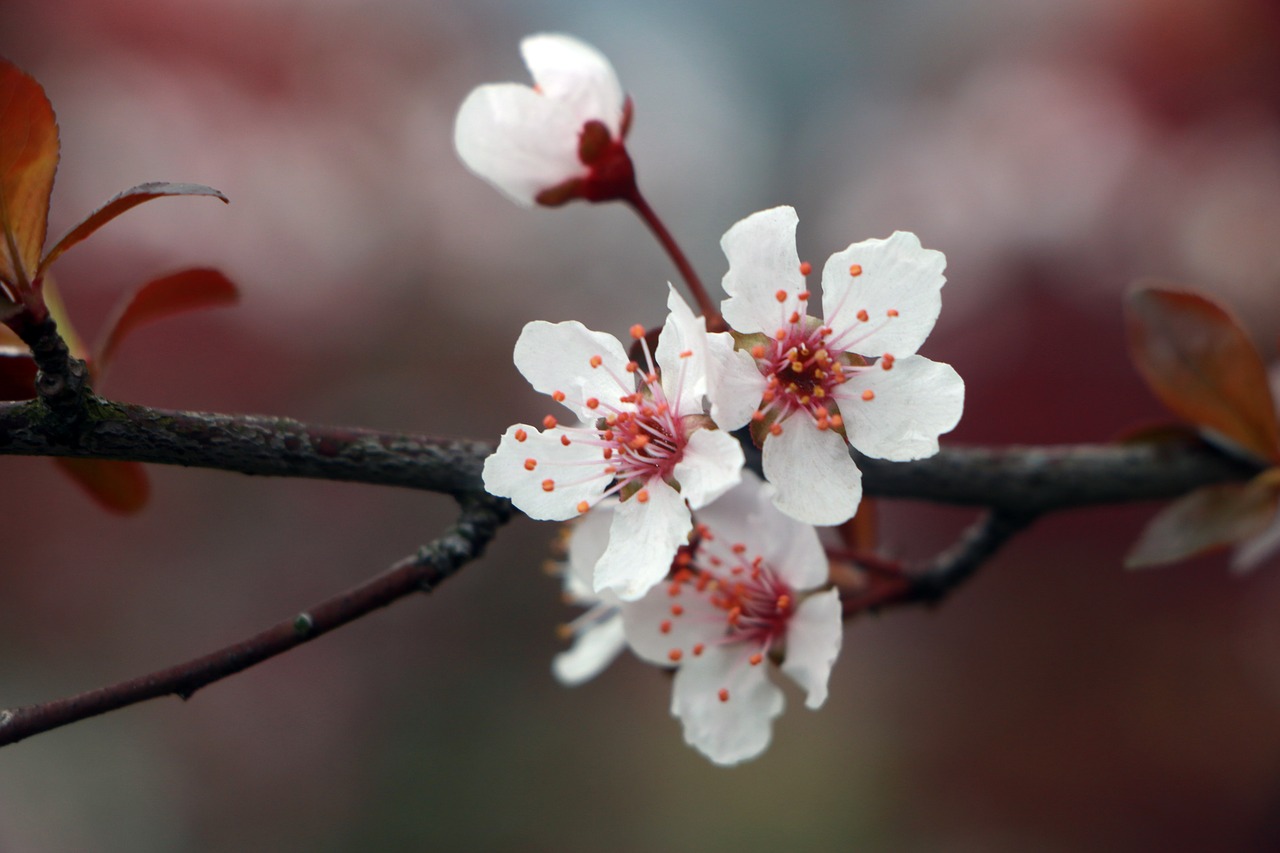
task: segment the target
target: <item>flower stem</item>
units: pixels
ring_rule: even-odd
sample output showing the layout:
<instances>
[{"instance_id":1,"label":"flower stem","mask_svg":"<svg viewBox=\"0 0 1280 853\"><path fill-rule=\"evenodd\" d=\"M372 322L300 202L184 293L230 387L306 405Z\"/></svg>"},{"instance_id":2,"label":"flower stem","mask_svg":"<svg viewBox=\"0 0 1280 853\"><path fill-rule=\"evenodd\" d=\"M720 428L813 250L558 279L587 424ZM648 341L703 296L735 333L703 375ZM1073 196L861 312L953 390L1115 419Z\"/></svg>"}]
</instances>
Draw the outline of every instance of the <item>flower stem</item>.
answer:
<instances>
[{"instance_id":1,"label":"flower stem","mask_svg":"<svg viewBox=\"0 0 1280 853\"><path fill-rule=\"evenodd\" d=\"M624 198L648 226L677 268L691 294L697 303L701 312L707 321L708 331L718 331L723 329L723 321L716 307L689 261L664 224L649 204L637 187Z\"/></svg>"}]
</instances>

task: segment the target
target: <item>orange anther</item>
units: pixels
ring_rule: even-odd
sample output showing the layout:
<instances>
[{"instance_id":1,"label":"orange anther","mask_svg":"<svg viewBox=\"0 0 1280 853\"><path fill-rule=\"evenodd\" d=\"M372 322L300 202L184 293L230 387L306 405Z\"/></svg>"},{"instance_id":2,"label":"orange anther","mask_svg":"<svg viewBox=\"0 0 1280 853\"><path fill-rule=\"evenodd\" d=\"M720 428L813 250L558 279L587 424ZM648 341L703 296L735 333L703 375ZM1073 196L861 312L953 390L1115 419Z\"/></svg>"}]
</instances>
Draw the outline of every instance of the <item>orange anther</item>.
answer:
<instances>
[{"instance_id":1,"label":"orange anther","mask_svg":"<svg viewBox=\"0 0 1280 853\"><path fill-rule=\"evenodd\" d=\"M683 655L681 649L671 649L668 653L668 657L670 661L675 662L679 662Z\"/></svg>"},{"instance_id":2,"label":"orange anther","mask_svg":"<svg viewBox=\"0 0 1280 853\"><path fill-rule=\"evenodd\" d=\"M555 390L551 395L556 402L562 402L566 399L566 395L561 390Z\"/></svg>"},{"instance_id":3,"label":"orange anther","mask_svg":"<svg viewBox=\"0 0 1280 853\"><path fill-rule=\"evenodd\" d=\"M679 353L679 357L683 359L692 357L693 353L693 350L686 350Z\"/></svg>"},{"instance_id":4,"label":"orange anther","mask_svg":"<svg viewBox=\"0 0 1280 853\"><path fill-rule=\"evenodd\" d=\"M811 295L809 291L802 291L797 295L797 299L802 302L808 301Z\"/></svg>"},{"instance_id":5,"label":"orange anther","mask_svg":"<svg viewBox=\"0 0 1280 853\"><path fill-rule=\"evenodd\" d=\"M636 493L636 500L640 503L647 503L650 497L648 491L642 488L640 491Z\"/></svg>"},{"instance_id":6,"label":"orange anther","mask_svg":"<svg viewBox=\"0 0 1280 853\"><path fill-rule=\"evenodd\" d=\"M886 313L888 317L895 317L899 316L899 311L896 309L888 309Z\"/></svg>"},{"instance_id":7,"label":"orange anther","mask_svg":"<svg viewBox=\"0 0 1280 853\"><path fill-rule=\"evenodd\" d=\"M838 429L842 427L843 423L842 416L837 414L830 418L830 424L833 429Z\"/></svg>"},{"instance_id":8,"label":"orange anther","mask_svg":"<svg viewBox=\"0 0 1280 853\"><path fill-rule=\"evenodd\" d=\"M602 453L604 459L607 460L611 459L614 452L613 448L609 447L605 447Z\"/></svg>"},{"instance_id":9,"label":"orange anther","mask_svg":"<svg viewBox=\"0 0 1280 853\"><path fill-rule=\"evenodd\" d=\"M727 702L729 699L729 692L726 688L721 688L718 692L718 697L721 702Z\"/></svg>"},{"instance_id":10,"label":"orange anther","mask_svg":"<svg viewBox=\"0 0 1280 853\"><path fill-rule=\"evenodd\" d=\"M703 652L706 646L702 643L697 643L692 647L692 653L696 656L700 656Z\"/></svg>"},{"instance_id":11,"label":"orange anther","mask_svg":"<svg viewBox=\"0 0 1280 853\"><path fill-rule=\"evenodd\" d=\"M517 429L514 434L515 440L519 442L523 442L527 440L527 432L522 429Z\"/></svg>"},{"instance_id":12,"label":"orange anther","mask_svg":"<svg viewBox=\"0 0 1280 853\"><path fill-rule=\"evenodd\" d=\"M861 322L866 322L869 320L869 316L868 312L864 309L860 309L856 315L857 319Z\"/></svg>"},{"instance_id":13,"label":"orange anther","mask_svg":"<svg viewBox=\"0 0 1280 853\"><path fill-rule=\"evenodd\" d=\"M638 372L639 366L636 362L632 361L633 362L628 362L625 369L629 373L633 373Z\"/></svg>"},{"instance_id":14,"label":"orange anther","mask_svg":"<svg viewBox=\"0 0 1280 853\"><path fill-rule=\"evenodd\" d=\"M765 352L765 348L762 344L758 344L753 346L750 352L754 359L764 359Z\"/></svg>"},{"instance_id":15,"label":"orange anther","mask_svg":"<svg viewBox=\"0 0 1280 853\"><path fill-rule=\"evenodd\" d=\"M593 410L597 408L600 404L598 398L592 397L586 400L585 403L586 407Z\"/></svg>"},{"instance_id":16,"label":"orange anther","mask_svg":"<svg viewBox=\"0 0 1280 853\"><path fill-rule=\"evenodd\" d=\"M554 428L558 423L557 419L551 415L547 415L543 420L543 427L546 429Z\"/></svg>"},{"instance_id":17,"label":"orange anther","mask_svg":"<svg viewBox=\"0 0 1280 853\"><path fill-rule=\"evenodd\" d=\"M602 366L602 357L599 355L593 355L589 360L590 365L593 369Z\"/></svg>"},{"instance_id":18,"label":"orange anther","mask_svg":"<svg viewBox=\"0 0 1280 853\"><path fill-rule=\"evenodd\" d=\"M800 320L800 316L798 312L793 312L788 319L788 322L792 324L798 324Z\"/></svg>"},{"instance_id":19,"label":"orange anther","mask_svg":"<svg viewBox=\"0 0 1280 853\"><path fill-rule=\"evenodd\" d=\"M775 296L776 300L781 303L785 302L787 298L787 291L779 289L781 290L776 291Z\"/></svg>"},{"instance_id":20,"label":"orange anther","mask_svg":"<svg viewBox=\"0 0 1280 853\"><path fill-rule=\"evenodd\" d=\"M638 340L644 337L645 333L645 330L643 326L639 324L634 324L629 330L631 337Z\"/></svg>"},{"instance_id":21,"label":"orange anther","mask_svg":"<svg viewBox=\"0 0 1280 853\"><path fill-rule=\"evenodd\" d=\"M664 620L659 624L659 629L662 634L666 634L670 633L672 627L672 623L668 620Z\"/></svg>"},{"instance_id":22,"label":"orange anther","mask_svg":"<svg viewBox=\"0 0 1280 853\"><path fill-rule=\"evenodd\" d=\"M544 491L549 492L553 491L555 486L553 479L547 479L542 482L541 486Z\"/></svg>"},{"instance_id":23,"label":"orange anther","mask_svg":"<svg viewBox=\"0 0 1280 853\"><path fill-rule=\"evenodd\" d=\"M779 611L785 611L790 607L791 600L789 595L783 594L778 597L776 604Z\"/></svg>"},{"instance_id":24,"label":"orange anther","mask_svg":"<svg viewBox=\"0 0 1280 853\"><path fill-rule=\"evenodd\" d=\"M749 663L754 666L759 665L763 660L763 655L760 653L754 653L749 658Z\"/></svg>"},{"instance_id":25,"label":"orange anther","mask_svg":"<svg viewBox=\"0 0 1280 853\"><path fill-rule=\"evenodd\" d=\"M866 401L870 401L874 399L875 395L874 391L870 389L867 389L862 392L861 396L862 400Z\"/></svg>"},{"instance_id":26,"label":"orange anther","mask_svg":"<svg viewBox=\"0 0 1280 853\"><path fill-rule=\"evenodd\" d=\"M761 422L766 418L764 412L758 410L753 412L751 416L751 420L757 423Z\"/></svg>"},{"instance_id":27,"label":"orange anther","mask_svg":"<svg viewBox=\"0 0 1280 853\"><path fill-rule=\"evenodd\" d=\"M735 606L729 610L727 620L730 625L736 625L741 616L741 607Z\"/></svg>"},{"instance_id":28,"label":"orange anther","mask_svg":"<svg viewBox=\"0 0 1280 853\"><path fill-rule=\"evenodd\" d=\"M849 268L849 273L852 277L856 277L861 275L863 271L862 265L854 263Z\"/></svg>"},{"instance_id":29,"label":"orange anther","mask_svg":"<svg viewBox=\"0 0 1280 853\"><path fill-rule=\"evenodd\" d=\"M567 434L562 434L560 438L561 444L566 447L570 445L571 443L569 438Z\"/></svg>"},{"instance_id":30,"label":"orange anther","mask_svg":"<svg viewBox=\"0 0 1280 853\"><path fill-rule=\"evenodd\" d=\"M524 462L524 466L525 470L529 471L533 471L537 466L537 460L533 458L527 458Z\"/></svg>"},{"instance_id":31,"label":"orange anther","mask_svg":"<svg viewBox=\"0 0 1280 853\"><path fill-rule=\"evenodd\" d=\"M812 267L810 263L806 261L800 263L799 268L801 275L806 276L810 274Z\"/></svg>"},{"instance_id":32,"label":"orange anther","mask_svg":"<svg viewBox=\"0 0 1280 853\"><path fill-rule=\"evenodd\" d=\"M579 514L584 514L589 511L590 505L586 500L578 502L576 508Z\"/></svg>"},{"instance_id":33,"label":"orange anther","mask_svg":"<svg viewBox=\"0 0 1280 853\"><path fill-rule=\"evenodd\" d=\"M683 615L684 609L681 605L677 604L673 604L670 609L673 616L677 616Z\"/></svg>"},{"instance_id":34,"label":"orange anther","mask_svg":"<svg viewBox=\"0 0 1280 853\"><path fill-rule=\"evenodd\" d=\"M645 435L637 435L628 442L629 447L636 450L644 448L651 440L649 436Z\"/></svg>"},{"instance_id":35,"label":"orange anther","mask_svg":"<svg viewBox=\"0 0 1280 853\"><path fill-rule=\"evenodd\" d=\"M741 543L736 543L732 545L731 549L734 554L740 555L744 553L747 549L745 544Z\"/></svg>"},{"instance_id":36,"label":"orange anther","mask_svg":"<svg viewBox=\"0 0 1280 853\"><path fill-rule=\"evenodd\" d=\"M776 436L782 434L782 427L779 423L774 423L769 426L769 431L771 435Z\"/></svg>"}]
</instances>

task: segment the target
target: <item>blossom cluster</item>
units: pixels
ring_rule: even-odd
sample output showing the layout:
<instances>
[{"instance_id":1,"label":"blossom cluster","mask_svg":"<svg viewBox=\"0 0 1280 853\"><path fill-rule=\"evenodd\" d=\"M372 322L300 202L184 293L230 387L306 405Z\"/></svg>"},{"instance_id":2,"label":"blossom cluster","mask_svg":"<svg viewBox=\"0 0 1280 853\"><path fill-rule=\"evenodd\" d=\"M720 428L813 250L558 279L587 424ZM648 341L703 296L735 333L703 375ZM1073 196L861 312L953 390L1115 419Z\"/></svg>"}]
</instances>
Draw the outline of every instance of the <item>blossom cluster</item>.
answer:
<instances>
[{"instance_id":1,"label":"blossom cluster","mask_svg":"<svg viewBox=\"0 0 1280 853\"><path fill-rule=\"evenodd\" d=\"M759 754L769 742L771 721L783 708L783 693L765 676L763 662L771 659L806 692L809 708L821 706L840 643L841 609L815 525L838 525L853 517L862 498L861 475L850 451L901 462L931 455L961 415L965 386L953 368L916 353L938 319L945 258L906 231L855 243L831 256L821 271L817 300L805 282L813 270L796 253L797 213L784 205L750 215L729 229L720 243L728 262L719 314L696 315L672 287L656 345L643 325L631 326L629 344L575 322L529 322L515 343L514 364L532 386L560 406L537 425L518 423L508 429L483 467L484 486L536 520L576 520L566 580L569 597L590 607L575 627L576 645L556 661L556 673L571 684L593 676L625 646L652 663L677 668L672 711L684 724L686 740L717 763L732 764ZM632 110L608 61L591 47L563 35L526 38L521 48L536 85L494 84L475 89L460 108L454 139L463 162L519 204L555 206L571 199L641 203L625 141ZM763 481L747 468L740 436L761 448Z\"/></svg>"}]
</instances>

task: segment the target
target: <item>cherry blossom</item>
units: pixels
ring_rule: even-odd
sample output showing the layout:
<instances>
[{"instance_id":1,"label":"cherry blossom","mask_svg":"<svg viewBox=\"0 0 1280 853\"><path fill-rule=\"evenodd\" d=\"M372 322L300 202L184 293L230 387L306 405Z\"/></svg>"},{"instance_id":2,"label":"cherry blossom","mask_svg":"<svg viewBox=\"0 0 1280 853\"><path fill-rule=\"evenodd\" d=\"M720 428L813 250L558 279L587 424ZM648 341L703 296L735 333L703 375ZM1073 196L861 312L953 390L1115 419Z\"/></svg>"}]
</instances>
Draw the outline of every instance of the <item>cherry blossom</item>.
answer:
<instances>
[{"instance_id":1,"label":"cherry blossom","mask_svg":"<svg viewBox=\"0 0 1280 853\"><path fill-rule=\"evenodd\" d=\"M594 567L607 548L616 500L609 499L571 524L567 531L567 555L563 568L564 594L567 602L586 608L584 612L572 622L562 627L562 633L574 642L570 649L557 655L553 661L553 673L560 682L569 686L575 686L593 678L609 665L626 646L619 598L608 590L596 594L593 589Z\"/></svg>"},{"instance_id":2,"label":"cherry blossom","mask_svg":"<svg viewBox=\"0 0 1280 853\"><path fill-rule=\"evenodd\" d=\"M671 711L683 723L685 740L717 764L729 765L758 756L770 742L773 719L784 710L783 691L767 677L766 659L782 659L781 669L807 693L806 706L815 710L826 701L828 678L841 644L841 606L837 591L811 592L828 581L828 564L815 529L779 512L772 503L773 488L747 470L742 483L699 512L693 544L679 553L670 581L651 590L642 600L621 606L627 642L640 657L663 666L676 665Z\"/></svg>"},{"instance_id":3,"label":"cherry blossom","mask_svg":"<svg viewBox=\"0 0 1280 853\"><path fill-rule=\"evenodd\" d=\"M744 460L741 445L725 432L716 430L704 412L707 389L707 337L704 318L697 318L672 288L668 298L669 315L660 336L655 359L640 325L630 331L643 353L645 365L629 359L620 342L611 335L591 331L575 320L554 324L537 320L526 325L515 347L515 365L537 391L548 394L583 422L563 427L552 414L544 418L542 431L525 423L511 426L483 467L484 484L489 493L510 498L520 510L534 519L563 521L584 513L608 496L619 496L607 548L595 567L593 590L611 590L627 601L638 598L667 574L677 549L686 542L692 527L690 512L709 503L739 481Z\"/></svg>"},{"instance_id":4,"label":"cherry blossom","mask_svg":"<svg viewBox=\"0 0 1280 853\"><path fill-rule=\"evenodd\" d=\"M810 316L805 278L811 266L800 262L795 245L796 213L791 207L779 207L754 214L732 226L720 242L730 264L722 285L729 298L722 303L723 316L733 332L711 335L711 414L720 428L734 430L751 422L753 435L762 446L765 477L777 487L777 507L799 520L826 525L841 523L854 515L861 497L861 474L849 453L848 444L869 456L903 462L929 456L939 451L938 436L955 428L963 408L964 384L954 369L916 354L938 318L945 257L940 252L923 249L915 235L907 232L856 243L830 257L822 272L823 321Z\"/></svg>"},{"instance_id":5,"label":"cherry blossom","mask_svg":"<svg viewBox=\"0 0 1280 853\"><path fill-rule=\"evenodd\" d=\"M521 206L557 206L577 197L595 202L631 197L635 190L634 170L624 143L630 125L631 107L608 60L593 47L566 35L542 34L526 37L521 43L521 53L536 85L532 87L516 83L485 84L473 90L460 107L455 123L454 146L466 166Z\"/></svg>"}]
</instances>

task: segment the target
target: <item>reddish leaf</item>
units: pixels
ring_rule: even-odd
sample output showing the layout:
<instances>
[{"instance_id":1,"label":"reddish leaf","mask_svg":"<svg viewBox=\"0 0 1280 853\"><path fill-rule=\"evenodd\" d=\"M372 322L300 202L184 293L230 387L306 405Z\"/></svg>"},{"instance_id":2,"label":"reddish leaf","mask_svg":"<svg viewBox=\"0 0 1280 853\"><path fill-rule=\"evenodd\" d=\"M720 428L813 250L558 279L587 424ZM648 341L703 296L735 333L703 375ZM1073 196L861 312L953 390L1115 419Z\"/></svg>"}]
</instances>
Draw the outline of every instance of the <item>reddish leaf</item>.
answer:
<instances>
[{"instance_id":1,"label":"reddish leaf","mask_svg":"<svg viewBox=\"0 0 1280 853\"><path fill-rule=\"evenodd\" d=\"M39 268L41 274L66 251L89 236L108 222L133 207L156 198L179 195L211 196L228 203L228 199L218 190L203 185L183 183L149 182L134 187L115 196L61 238L40 263Z\"/></svg>"},{"instance_id":2,"label":"reddish leaf","mask_svg":"<svg viewBox=\"0 0 1280 853\"><path fill-rule=\"evenodd\" d=\"M82 458L56 457L54 462L82 487L104 508L122 514L132 514L142 509L149 499L150 489L149 479L143 466L137 462Z\"/></svg>"},{"instance_id":3,"label":"reddish leaf","mask_svg":"<svg viewBox=\"0 0 1280 853\"><path fill-rule=\"evenodd\" d=\"M1171 410L1200 427L1214 430L1262 459L1280 462L1280 429L1266 371L1260 355L1236 320L1220 306L1199 294L1145 286L1130 293L1127 316L1129 345L1132 359L1154 392Z\"/></svg>"},{"instance_id":4,"label":"reddish leaf","mask_svg":"<svg viewBox=\"0 0 1280 853\"><path fill-rule=\"evenodd\" d=\"M15 401L32 399L36 397L35 381L37 370L34 360L25 347L7 347L0 347L0 401Z\"/></svg>"},{"instance_id":5,"label":"reddish leaf","mask_svg":"<svg viewBox=\"0 0 1280 853\"><path fill-rule=\"evenodd\" d=\"M186 312L230 305L238 301L239 295L237 288L226 276L217 270L205 268L193 268L155 279L138 288L107 325L104 336L93 360L99 374L104 373L116 349L125 337L139 327L163 318Z\"/></svg>"},{"instance_id":6,"label":"reddish leaf","mask_svg":"<svg viewBox=\"0 0 1280 853\"><path fill-rule=\"evenodd\" d=\"M32 78L7 61L0 58L0 225L3 229L4 245L0 255L0 278L17 291L25 290L37 271L46 234L50 196L59 155L58 131L52 107L40 85Z\"/></svg>"},{"instance_id":7,"label":"reddish leaf","mask_svg":"<svg viewBox=\"0 0 1280 853\"><path fill-rule=\"evenodd\" d=\"M1270 469L1247 483L1232 483L1201 488L1172 503L1151 520L1126 558L1125 565L1130 568L1146 568L1177 561L1218 548L1234 544L1259 534L1269 526L1280 507L1280 469Z\"/></svg>"}]
</instances>

